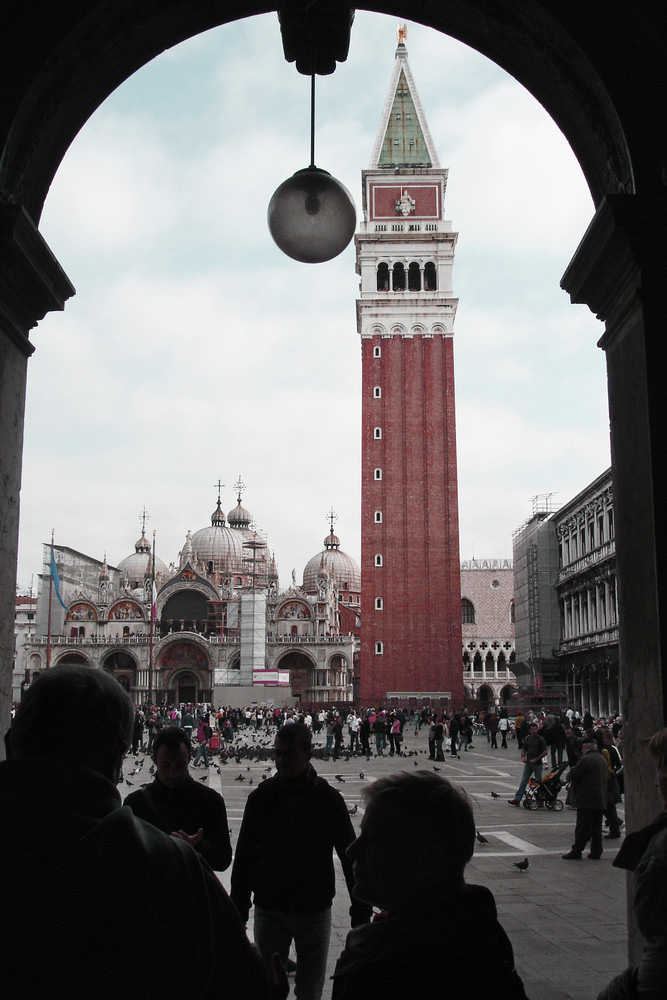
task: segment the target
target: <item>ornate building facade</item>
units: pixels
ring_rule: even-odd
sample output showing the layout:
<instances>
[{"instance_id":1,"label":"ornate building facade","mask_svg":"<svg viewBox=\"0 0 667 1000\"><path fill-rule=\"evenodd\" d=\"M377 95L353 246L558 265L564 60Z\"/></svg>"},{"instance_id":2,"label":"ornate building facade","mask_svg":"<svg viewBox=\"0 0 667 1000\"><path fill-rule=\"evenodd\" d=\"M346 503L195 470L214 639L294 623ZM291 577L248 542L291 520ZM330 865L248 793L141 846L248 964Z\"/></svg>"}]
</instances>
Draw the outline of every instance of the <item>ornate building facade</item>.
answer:
<instances>
[{"instance_id":1,"label":"ornate building facade","mask_svg":"<svg viewBox=\"0 0 667 1000\"><path fill-rule=\"evenodd\" d=\"M364 222L355 240L361 293L357 303L357 322L362 348L362 580L364 600L361 629L361 698L367 703L413 699L460 703L463 693L461 672L460 583L453 355L453 327L457 304L452 291L452 269L457 235L443 213L448 171L440 166L409 67L404 33L400 29L395 65L369 169L362 172Z\"/></svg>"},{"instance_id":2,"label":"ornate building facade","mask_svg":"<svg viewBox=\"0 0 667 1000\"><path fill-rule=\"evenodd\" d=\"M44 545L44 566L39 581L34 630L23 630L18 641L13 687L14 699L45 668L65 663L81 663L110 671L138 702L202 702L241 706L260 701L316 703L350 701L353 690L353 668L358 637L353 630L360 601L360 568L341 548L332 528L321 550L306 564L302 584L279 589L277 568L264 539L251 528L251 516L237 496L237 506L225 518L219 497L209 525L187 536L176 560L168 565L156 555L143 530L133 552L114 567L62 545L53 547L62 605L57 601L50 573L51 545Z\"/></svg>"},{"instance_id":3,"label":"ornate building facade","mask_svg":"<svg viewBox=\"0 0 667 1000\"><path fill-rule=\"evenodd\" d=\"M463 669L463 680L467 697L479 702L481 707L506 705L517 690L517 682L512 668L515 660L514 574L512 561L499 559L483 560L474 559L461 562L461 602Z\"/></svg>"},{"instance_id":4,"label":"ornate building facade","mask_svg":"<svg viewBox=\"0 0 667 1000\"><path fill-rule=\"evenodd\" d=\"M619 619L616 571L615 524L611 469L608 469L585 489L557 512L554 521L559 554L559 569L555 584L560 612L560 640L555 651L565 684L569 703L581 710L589 709L594 716L605 716L619 711Z\"/></svg>"},{"instance_id":5,"label":"ornate building facade","mask_svg":"<svg viewBox=\"0 0 667 1000\"><path fill-rule=\"evenodd\" d=\"M580 711L590 710L594 716L605 716L620 711L619 618L616 561L616 543L612 472L609 468L555 513L542 505L515 534L514 547L517 662L515 668L522 690L536 700L566 702Z\"/></svg>"}]
</instances>

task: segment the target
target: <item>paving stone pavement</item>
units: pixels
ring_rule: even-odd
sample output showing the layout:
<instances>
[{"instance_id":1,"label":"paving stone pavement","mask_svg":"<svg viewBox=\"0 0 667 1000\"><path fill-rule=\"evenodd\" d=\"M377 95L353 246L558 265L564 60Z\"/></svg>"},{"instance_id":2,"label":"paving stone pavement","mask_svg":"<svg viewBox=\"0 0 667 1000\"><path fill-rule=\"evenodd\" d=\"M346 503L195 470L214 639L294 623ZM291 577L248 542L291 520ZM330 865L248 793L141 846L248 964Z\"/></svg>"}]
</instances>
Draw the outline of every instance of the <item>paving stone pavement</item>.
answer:
<instances>
[{"instance_id":1,"label":"paving stone pavement","mask_svg":"<svg viewBox=\"0 0 667 1000\"><path fill-rule=\"evenodd\" d=\"M601 861L564 861L561 856L571 847L576 813L567 806L560 812L511 808L507 803L519 784L522 766L515 741L505 750L492 750L484 737L475 739L474 749L441 763L428 761L426 727L415 738L414 729L405 729L404 757L340 758L337 762L314 759L315 769L341 791L350 808L359 807L352 820L357 830L363 815L362 789L378 776L398 770L437 767L446 776L462 785L473 803L477 827L490 843L476 846L474 856L466 870L466 881L486 885L494 892L501 923L512 941L517 966L530 1000L594 1000L602 987L627 965L626 891L625 873L611 866L620 841L604 841L605 850ZM243 757L240 765L233 760L227 766L208 769L208 784L224 794L234 847L247 797L266 771L268 761ZM330 975L349 931L349 900L339 864L329 960ZM242 731L238 744L257 748L272 746L272 737L256 736L253 741ZM445 937L447 919L434 902L434 919L441 919ZM528 871L519 872L512 862L529 858ZM323 1000L331 1000L331 983L327 980ZM286 872L286 877L305 878L305 872ZM219 877L229 890L229 870ZM122 794L132 790L123 783ZM203 769L192 773L203 778ZM241 772L246 780L235 781ZM478 943L483 955L484 942Z\"/></svg>"}]
</instances>

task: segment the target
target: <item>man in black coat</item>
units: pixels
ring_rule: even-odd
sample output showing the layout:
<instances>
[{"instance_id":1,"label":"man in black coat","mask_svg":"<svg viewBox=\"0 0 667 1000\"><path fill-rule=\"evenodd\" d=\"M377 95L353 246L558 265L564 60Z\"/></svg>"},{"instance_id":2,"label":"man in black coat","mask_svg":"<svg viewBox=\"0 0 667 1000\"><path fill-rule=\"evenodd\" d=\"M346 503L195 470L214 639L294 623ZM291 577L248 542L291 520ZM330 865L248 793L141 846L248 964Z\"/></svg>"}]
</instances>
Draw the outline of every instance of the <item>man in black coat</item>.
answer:
<instances>
[{"instance_id":1,"label":"man in black coat","mask_svg":"<svg viewBox=\"0 0 667 1000\"><path fill-rule=\"evenodd\" d=\"M585 740L582 746L582 757L568 773L568 779L573 787L576 812L575 839L571 850L562 857L567 860L581 860L583 851L588 841L592 841L588 859L599 860L602 854L602 817L607 804L607 762L598 750L597 743L593 740Z\"/></svg>"},{"instance_id":2,"label":"man in black coat","mask_svg":"<svg viewBox=\"0 0 667 1000\"><path fill-rule=\"evenodd\" d=\"M232 853L225 803L219 793L194 780L189 771L191 756L190 742L185 730L171 726L161 730L154 740L153 759L156 770L154 782L128 795L123 802L136 816L169 834L190 844L215 870L225 871L231 863Z\"/></svg>"},{"instance_id":3,"label":"man in black coat","mask_svg":"<svg viewBox=\"0 0 667 1000\"><path fill-rule=\"evenodd\" d=\"M206 862L181 839L170 837L123 808L117 786L121 762L130 745L135 708L120 684L103 669L64 665L45 672L27 691L6 739L8 760L0 763L0 882L7 897L0 920L3 953L0 965L0 997L27 1000L65 997L69 1000L117 1000L138 995L140 983L149 980L149 997L191 995L194 979L201 997L220 994L220 983L232 983L234 1000L269 1000L269 984L228 895ZM29 929L38 914L45 929L37 946ZM139 930L130 926L144 912Z\"/></svg>"},{"instance_id":4,"label":"man in black coat","mask_svg":"<svg viewBox=\"0 0 667 1000\"><path fill-rule=\"evenodd\" d=\"M243 921L247 922L253 893L255 906L254 939L269 975L274 953L285 966L292 939L295 945L297 960L295 988L299 1000L319 1000L323 990L331 927L331 905L336 890L332 853L334 849L340 859L350 896L353 886L352 864L345 852L356 837L343 796L316 773L310 762L312 756L310 731L303 724L293 723L282 726L276 735L274 749L277 775L265 781L248 796L238 840L231 878L231 897ZM353 926L370 919L371 907L353 899L350 911Z\"/></svg>"}]
</instances>

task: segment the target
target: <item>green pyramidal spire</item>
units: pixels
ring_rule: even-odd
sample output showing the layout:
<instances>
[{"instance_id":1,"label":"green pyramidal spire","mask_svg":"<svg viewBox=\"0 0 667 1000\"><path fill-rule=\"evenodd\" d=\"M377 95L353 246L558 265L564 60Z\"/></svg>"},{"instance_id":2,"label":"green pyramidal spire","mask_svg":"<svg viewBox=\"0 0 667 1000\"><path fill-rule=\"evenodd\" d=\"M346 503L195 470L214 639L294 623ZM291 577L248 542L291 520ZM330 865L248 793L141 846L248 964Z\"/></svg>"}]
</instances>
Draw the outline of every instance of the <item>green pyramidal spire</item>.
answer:
<instances>
[{"instance_id":1,"label":"green pyramidal spire","mask_svg":"<svg viewBox=\"0 0 667 1000\"><path fill-rule=\"evenodd\" d=\"M371 162L371 168L424 168L439 167L438 161L407 59L404 28L399 37L394 69Z\"/></svg>"}]
</instances>

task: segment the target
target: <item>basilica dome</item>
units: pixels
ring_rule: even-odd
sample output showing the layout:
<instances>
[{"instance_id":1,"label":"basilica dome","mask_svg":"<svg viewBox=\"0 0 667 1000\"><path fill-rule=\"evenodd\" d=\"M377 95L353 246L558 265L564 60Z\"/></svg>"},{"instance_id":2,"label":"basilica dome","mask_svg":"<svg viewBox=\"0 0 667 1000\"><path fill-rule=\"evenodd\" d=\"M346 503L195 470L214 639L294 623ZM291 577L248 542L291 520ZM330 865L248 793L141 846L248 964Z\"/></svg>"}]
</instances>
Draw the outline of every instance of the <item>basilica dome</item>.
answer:
<instances>
[{"instance_id":1,"label":"basilica dome","mask_svg":"<svg viewBox=\"0 0 667 1000\"><path fill-rule=\"evenodd\" d=\"M239 498L237 505L232 511L230 511L227 518L229 526L236 529L249 529L252 519L252 515L247 509L243 507Z\"/></svg>"},{"instance_id":2,"label":"basilica dome","mask_svg":"<svg viewBox=\"0 0 667 1000\"><path fill-rule=\"evenodd\" d=\"M133 590L144 587L145 581L152 578L152 545L145 537L144 530L142 536L135 544L135 552L121 560L118 565L121 576L121 583L127 575L129 583L129 588ZM155 575L167 575L168 571L166 564L156 555L155 562Z\"/></svg>"},{"instance_id":3,"label":"basilica dome","mask_svg":"<svg viewBox=\"0 0 667 1000\"><path fill-rule=\"evenodd\" d=\"M322 566L333 575L337 588L342 595L352 593L359 594L361 589L361 571L359 565L351 556L340 550L340 540L332 531L324 540L324 550L311 558L304 569L303 576L303 590L307 593L316 593L318 589L317 583L320 570Z\"/></svg>"},{"instance_id":4,"label":"basilica dome","mask_svg":"<svg viewBox=\"0 0 667 1000\"><path fill-rule=\"evenodd\" d=\"M226 526L225 518L219 498L217 507L211 516L211 526L196 531L191 538L192 551L195 559L201 561L205 566L208 573L217 573L225 576L242 573L243 565L243 537L242 533Z\"/></svg>"}]
</instances>

